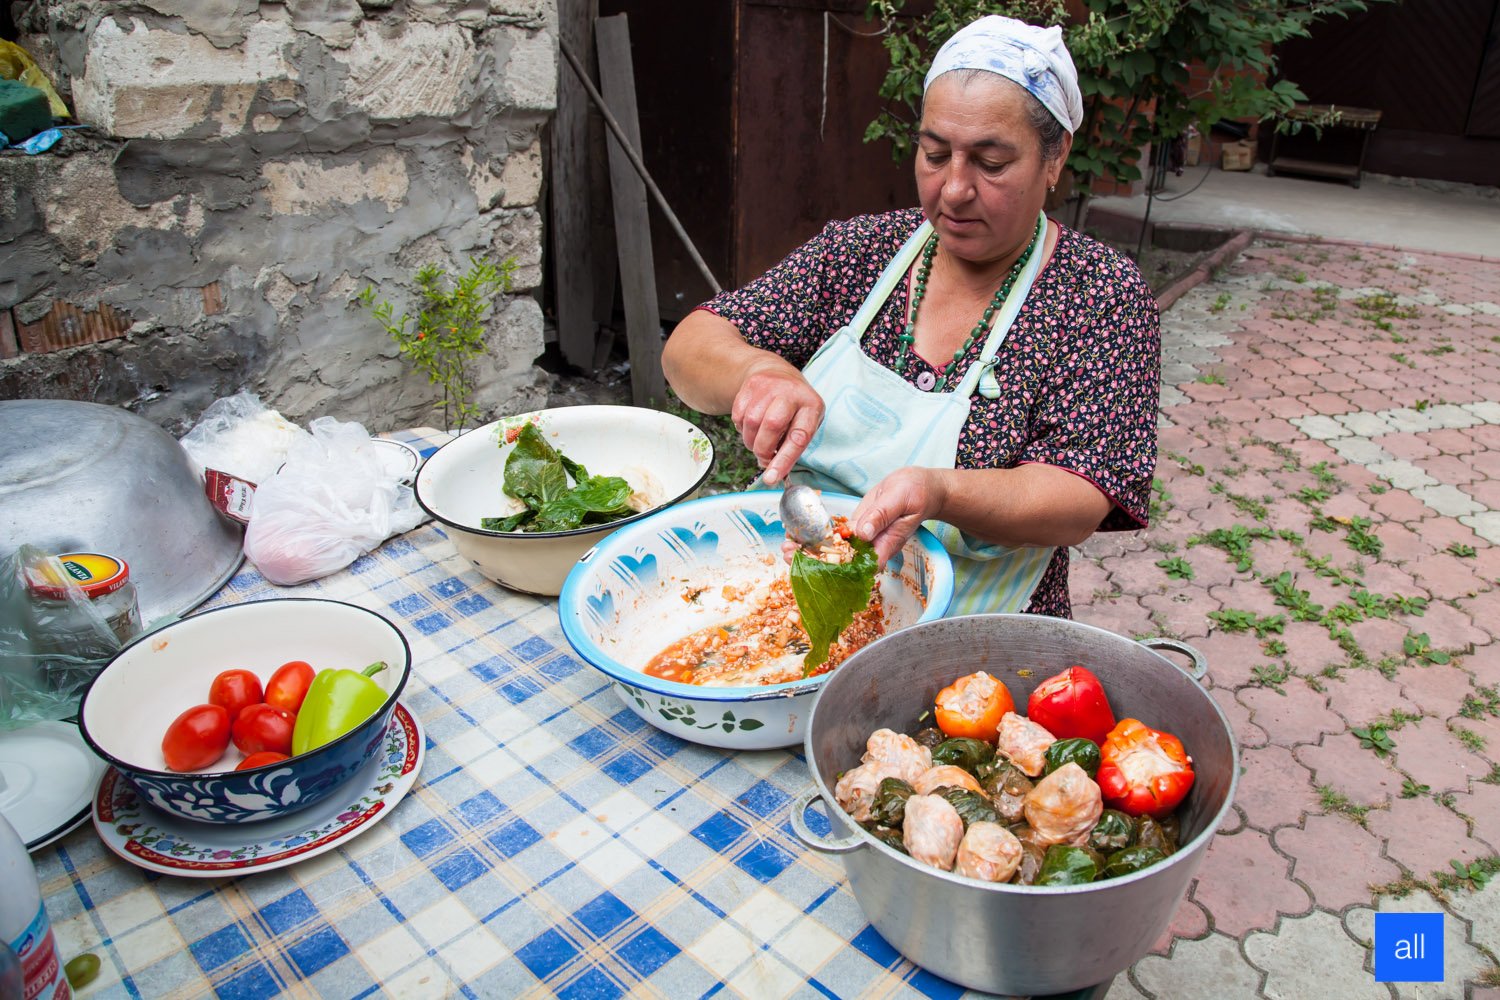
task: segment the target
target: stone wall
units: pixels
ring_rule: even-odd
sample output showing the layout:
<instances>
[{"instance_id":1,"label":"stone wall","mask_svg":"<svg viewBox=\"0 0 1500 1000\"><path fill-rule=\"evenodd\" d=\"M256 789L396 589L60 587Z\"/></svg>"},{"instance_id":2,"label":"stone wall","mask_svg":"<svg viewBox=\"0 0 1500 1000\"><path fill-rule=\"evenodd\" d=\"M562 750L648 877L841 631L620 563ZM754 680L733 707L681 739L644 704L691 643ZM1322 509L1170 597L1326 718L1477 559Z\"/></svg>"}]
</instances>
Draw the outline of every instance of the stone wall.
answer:
<instances>
[{"instance_id":1,"label":"stone wall","mask_svg":"<svg viewBox=\"0 0 1500 1000\"><path fill-rule=\"evenodd\" d=\"M328 413L375 429L442 421L432 407L440 391L411 369L368 311L350 301L365 286L405 307L417 268L434 262L456 274L475 256L516 260L513 292L494 303L478 402L489 413L515 412L545 403L545 376L532 364L541 353L541 130L555 106L557 59L555 0L125 0L36 0L11 4L22 45L39 57L90 129L72 132L46 155L0 155L0 397L74 398L124 405L180 431L212 400L246 387L299 422Z\"/></svg>"}]
</instances>

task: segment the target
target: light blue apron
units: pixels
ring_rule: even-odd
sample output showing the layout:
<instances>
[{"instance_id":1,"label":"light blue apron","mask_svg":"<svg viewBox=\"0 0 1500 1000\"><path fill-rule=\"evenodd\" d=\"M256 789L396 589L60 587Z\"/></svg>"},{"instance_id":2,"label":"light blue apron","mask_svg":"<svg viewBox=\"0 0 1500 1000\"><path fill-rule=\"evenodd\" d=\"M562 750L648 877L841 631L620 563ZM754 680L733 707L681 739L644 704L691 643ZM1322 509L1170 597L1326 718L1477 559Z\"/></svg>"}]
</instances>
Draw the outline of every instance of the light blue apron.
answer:
<instances>
[{"instance_id":1,"label":"light blue apron","mask_svg":"<svg viewBox=\"0 0 1500 1000\"><path fill-rule=\"evenodd\" d=\"M825 401L825 418L789 478L819 488L862 496L894 470L907 466L954 468L960 432L969 417L973 392L995 399L1001 391L993 373L997 354L1040 269L1046 218L1040 215L1038 244L997 316L981 354L952 391L927 393L867 356L859 346L864 333L892 291L904 277L931 233L931 223L924 222L892 259L850 323L829 338L803 369L803 375ZM1053 554L1053 547L1010 547L987 543L944 522L925 522L954 558L955 592L949 615L1024 611Z\"/></svg>"}]
</instances>

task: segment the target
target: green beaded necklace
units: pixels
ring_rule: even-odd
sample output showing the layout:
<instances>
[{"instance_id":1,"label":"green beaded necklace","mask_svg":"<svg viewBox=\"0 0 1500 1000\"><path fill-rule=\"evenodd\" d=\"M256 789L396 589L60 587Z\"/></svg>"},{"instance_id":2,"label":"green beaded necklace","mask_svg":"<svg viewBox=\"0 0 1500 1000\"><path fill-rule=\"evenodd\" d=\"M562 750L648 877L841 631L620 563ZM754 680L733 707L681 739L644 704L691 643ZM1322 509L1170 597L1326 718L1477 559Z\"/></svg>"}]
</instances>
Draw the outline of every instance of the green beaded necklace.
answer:
<instances>
[{"instance_id":1,"label":"green beaded necklace","mask_svg":"<svg viewBox=\"0 0 1500 1000\"><path fill-rule=\"evenodd\" d=\"M993 318L1008 297L1019 275L1035 249L1042 227L1037 227L1024 251L1013 265L1004 281L994 295L963 345L957 350L936 381L932 391L942 390L954 374L956 367L978 340L985 335ZM900 346L894 366L897 372L904 372L908 353L913 342L918 309L924 296L938 245L937 235L933 234L923 248L920 265L915 278L909 322L899 337Z\"/></svg>"}]
</instances>

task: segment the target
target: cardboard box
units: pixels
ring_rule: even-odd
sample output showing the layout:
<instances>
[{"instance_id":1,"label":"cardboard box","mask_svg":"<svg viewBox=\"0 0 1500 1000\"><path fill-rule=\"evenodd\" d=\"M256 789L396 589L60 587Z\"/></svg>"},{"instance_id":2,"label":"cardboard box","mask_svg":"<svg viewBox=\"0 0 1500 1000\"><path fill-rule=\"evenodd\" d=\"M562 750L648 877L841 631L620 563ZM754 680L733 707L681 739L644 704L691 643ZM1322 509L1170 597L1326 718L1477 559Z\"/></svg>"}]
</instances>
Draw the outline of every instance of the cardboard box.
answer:
<instances>
[{"instance_id":1,"label":"cardboard box","mask_svg":"<svg viewBox=\"0 0 1500 1000\"><path fill-rule=\"evenodd\" d=\"M1223 170L1230 171L1247 171L1251 169L1255 159L1254 145L1246 139L1223 145L1221 165Z\"/></svg>"}]
</instances>

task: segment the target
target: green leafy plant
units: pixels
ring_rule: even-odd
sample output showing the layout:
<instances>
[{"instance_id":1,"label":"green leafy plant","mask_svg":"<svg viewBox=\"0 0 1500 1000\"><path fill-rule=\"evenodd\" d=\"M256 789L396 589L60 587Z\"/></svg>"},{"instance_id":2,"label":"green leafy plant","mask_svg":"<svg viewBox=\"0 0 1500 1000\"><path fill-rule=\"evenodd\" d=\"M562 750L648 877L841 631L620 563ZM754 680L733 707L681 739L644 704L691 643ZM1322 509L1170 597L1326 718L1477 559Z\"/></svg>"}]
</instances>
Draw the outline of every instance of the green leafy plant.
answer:
<instances>
[{"instance_id":1,"label":"green leafy plant","mask_svg":"<svg viewBox=\"0 0 1500 1000\"><path fill-rule=\"evenodd\" d=\"M1285 625L1285 616L1280 614L1272 616L1259 616L1255 612L1241 609L1227 609L1208 613L1207 617L1218 625L1223 631L1230 633L1241 633L1253 630L1259 639L1272 634L1283 634Z\"/></svg>"},{"instance_id":2,"label":"green leafy plant","mask_svg":"<svg viewBox=\"0 0 1500 1000\"><path fill-rule=\"evenodd\" d=\"M1295 132L1301 125L1281 117L1306 96L1291 80L1276 80L1276 46L1285 40L1307 36L1318 19L1368 9L1365 0L1196 0L1192 3L1158 0L1082 0L1076 7L1083 16L1071 20L1063 0L937 0L925 17L900 17L906 0L870 0L866 13L883 24L883 43L892 63L879 91L888 106L866 129L865 140L889 139L896 159L904 157L913 144L912 127L917 119L925 73L938 48L961 27L982 14L1000 13L1038 25L1060 25L1078 72L1085 113L1067 164L1086 193L1090 179L1100 177L1129 182L1142 176L1138 163L1143 145L1175 139L1196 124L1206 125L1225 119L1277 119L1279 128ZM1208 70L1206 84L1189 85L1194 66Z\"/></svg>"},{"instance_id":3,"label":"green leafy plant","mask_svg":"<svg viewBox=\"0 0 1500 1000\"><path fill-rule=\"evenodd\" d=\"M1430 793L1431 790L1429 785L1419 783L1409 777L1403 780L1402 790L1399 797L1406 799L1411 799Z\"/></svg>"},{"instance_id":4,"label":"green leafy plant","mask_svg":"<svg viewBox=\"0 0 1500 1000\"><path fill-rule=\"evenodd\" d=\"M1189 538L1188 543L1190 547L1200 544L1208 544L1224 551L1235 562L1237 571L1245 572L1251 569L1253 564L1251 549L1254 541L1275 537L1275 533L1263 526L1248 527L1237 524L1227 529L1220 528L1214 529L1206 534Z\"/></svg>"},{"instance_id":5,"label":"green leafy plant","mask_svg":"<svg viewBox=\"0 0 1500 1000\"><path fill-rule=\"evenodd\" d=\"M1347 796L1328 785L1318 785L1317 790L1322 807L1327 811L1341 813L1363 826L1366 821L1366 817L1371 807L1353 803Z\"/></svg>"},{"instance_id":6,"label":"green leafy plant","mask_svg":"<svg viewBox=\"0 0 1500 1000\"><path fill-rule=\"evenodd\" d=\"M1452 660L1450 655L1432 647L1429 635L1424 633L1410 633L1403 639L1403 650L1408 657L1429 664L1447 664Z\"/></svg>"},{"instance_id":7,"label":"green leafy plant","mask_svg":"<svg viewBox=\"0 0 1500 1000\"><path fill-rule=\"evenodd\" d=\"M1487 740L1480 734L1461 726L1453 725L1448 728L1455 737L1469 749L1477 753L1482 753L1486 748Z\"/></svg>"},{"instance_id":8,"label":"green leafy plant","mask_svg":"<svg viewBox=\"0 0 1500 1000\"><path fill-rule=\"evenodd\" d=\"M1472 558L1476 556L1476 549L1472 546L1458 542L1451 542L1445 551L1460 558Z\"/></svg>"},{"instance_id":9,"label":"green leafy plant","mask_svg":"<svg viewBox=\"0 0 1500 1000\"><path fill-rule=\"evenodd\" d=\"M1477 686L1477 694L1466 694L1458 714L1470 719L1481 720L1491 715L1500 716L1500 693L1495 686Z\"/></svg>"},{"instance_id":10,"label":"green leafy plant","mask_svg":"<svg viewBox=\"0 0 1500 1000\"><path fill-rule=\"evenodd\" d=\"M1351 734L1357 738L1361 748L1374 750L1379 757L1386 757L1395 747L1395 743L1389 736L1385 725L1378 723L1373 723L1367 727L1351 728Z\"/></svg>"},{"instance_id":11,"label":"green leafy plant","mask_svg":"<svg viewBox=\"0 0 1500 1000\"><path fill-rule=\"evenodd\" d=\"M369 309L395 343L402 355L427 377L430 384L442 386L442 398L433 405L442 411L445 430L462 431L467 423L479 421L483 415L473 400L475 385L474 363L485 351L486 316L495 297L510 291L516 263L512 257L497 265L485 259L471 258L468 270L450 281L445 270L431 263L416 271L415 280L419 305L414 316L404 312L397 316L393 302L376 298L373 286L365 286L355 301Z\"/></svg>"},{"instance_id":12,"label":"green leafy plant","mask_svg":"<svg viewBox=\"0 0 1500 1000\"><path fill-rule=\"evenodd\" d=\"M1274 596L1275 603L1289 609L1294 621L1318 621L1323 614L1322 606L1312 602L1310 598L1310 592L1296 587L1294 577L1290 571L1284 571L1276 577L1269 579L1267 583Z\"/></svg>"},{"instance_id":13,"label":"green leafy plant","mask_svg":"<svg viewBox=\"0 0 1500 1000\"><path fill-rule=\"evenodd\" d=\"M1168 577L1173 579L1190 580L1195 576L1191 565L1183 557L1173 557L1158 560L1155 565L1163 569Z\"/></svg>"},{"instance_id":14,"label":"green leafy plant","mask_svg":"<svg viewBox=\"0 0 1500 1000\"><path fill-rule=\"evenodd\" d=\"M1481 859L1469 864L1457 859L1450 860L1450 865L1459 881L1472 883L1473 888L1482 889L1486 886L1500 866L1496 861L1500 859Z\"/></svg>"},{"instance_id":15,"label":"green leafy plant","mask_svg":"<svg viewBox=\"0 0 1500 1000\"><path fill-rule=\"evenodd\" d=\"M1282 686L1292 673L1285 664L1261 664L1252 667L1252 683L1269 688L1284 696L1285 692Z\"/></svg>"}]
</instances>

